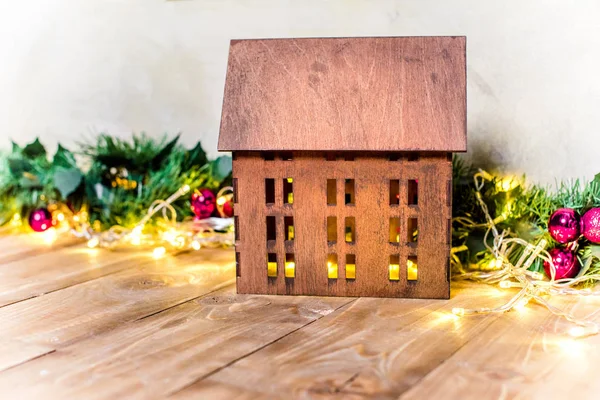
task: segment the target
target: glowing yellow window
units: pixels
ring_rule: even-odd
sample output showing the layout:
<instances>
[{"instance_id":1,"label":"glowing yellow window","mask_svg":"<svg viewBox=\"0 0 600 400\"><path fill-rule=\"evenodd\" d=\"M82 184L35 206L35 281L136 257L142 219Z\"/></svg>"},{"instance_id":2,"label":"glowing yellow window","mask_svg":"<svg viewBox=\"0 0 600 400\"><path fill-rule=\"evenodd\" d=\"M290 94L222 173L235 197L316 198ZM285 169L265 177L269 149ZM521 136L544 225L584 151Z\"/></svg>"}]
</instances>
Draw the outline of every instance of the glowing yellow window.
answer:
<instances>
[{"instance_id":1,"label":"glowing yellow window","mask_svg":"<svg viewBox=\"0 0 600 400\"><path fill-rule=\"evenodd\" d=\"M270 277L277 277L277 257L275 253L268 253L267 260L267 276Z\"/></svg>"},{"instance_id":2,"label":"glowing yellow window","mask_svg":"<svg viewBox=\"0 0 600 400\"><path fill-rule=\"evenodd\" d=\"M338 277L338 269L337 254L328 254L327 260L328 276L329 279L337 279Z\"/></svg>"},{"instance_id":3,"label":"glowing yellow window","mask_svg":"<svg viewBox=\"0 0 600 400\"><path fill-rule=\"evenodd\" d=\"M356 279L356 256L353 254L347 254L346 257L345 273L346 279Z\"/></svg>"},{"instance_id":4,"label":"glowing yellow window","mask_svg":"<svg viewBox=\"0 0 600 400\"><path fill-rule=\"evenodd\" d=\"M285 217L284 218L285 240L294 240L295 234L294 224L292 216L287 216Z\"/></svg>"},{"instance_id":5,"label":"glowing yellow window","mask_svg":"<svg viewBox=\"0 0 600 400\"><path fill-rule=\"evenodd\" d=\"M417 258L416 256L409 256L407 260L407 280L410 281L416 281L418 277Z\"/></svg>"},{"instance_id":6,"label":"glowing yellow window","mask_svg":"<svg viewBox=\"0 0 600 400\"><path fill-rule=\"evenodd\" d=\"M295 276L295 258L293 253L286 253L285 266L285 277L288 278L294 278Z\"/></svg>"},{"instance_id":7,"label":"glowing yellow window","mask_svg":"<svg viewBox=\"0 0 600 400\"><path fill-rule=\"evenodd\" d=\"M293 187L293 178L288 178L284 179L283 193L284 197L284 203L287 204L293 204L294 200Z\"/></svg>"},{"instance_id":8,"label":"glowing yellow window","mask_svg":"<svg viewBox=\"0 0 600 400\"><path fill-rule=\"evenodd\" d=\"M400 272L399 263L399 255L390 255L389 264L389 280L394 281L398 281L399 279L399 270Z\"/></svg>"},{"instance_id":9,"label":"glowing yellow window","mask_svg":"<svg viewBox=\"0 0 600 400\"><path fill-rule=\"evenodd\" d=\"M345 220L345 241L348 243L354 243L356 240L356 228L355 217L346 217Z\"/></svg>"}]
</instances>

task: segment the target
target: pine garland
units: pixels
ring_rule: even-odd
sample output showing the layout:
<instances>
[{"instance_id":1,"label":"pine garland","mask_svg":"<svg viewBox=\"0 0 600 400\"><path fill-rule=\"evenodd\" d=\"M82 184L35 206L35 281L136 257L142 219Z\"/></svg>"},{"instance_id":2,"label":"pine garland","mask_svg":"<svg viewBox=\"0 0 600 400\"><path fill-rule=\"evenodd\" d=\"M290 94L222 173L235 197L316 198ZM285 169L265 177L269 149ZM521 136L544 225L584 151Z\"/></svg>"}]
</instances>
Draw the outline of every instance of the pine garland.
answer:
<instances>
[{"instance_id":1,"label":"pine garland","mask_svg":"<svg viewBox=\"0 0 600 400\"><path fill-rule=\"evenodd\" d=\"M532 243L537 243L542 239L546 239L550 249L559 245L548 233L548 220L553 212L562 207L572 208L581 215L591 208L600 206L600 173L593 180L585 183L579 180L559 184L555 191L539 185L526 185L524 176L520 178L500 177L490 175L481 192L483 200L486 204L499 230L507 230L510 236L520 238ZM476 170L458 157L454 157L453 164L454 189L453 200L453 273L458 274L471 270L495 269L495 259L484 246L484 235L488 228L483 212L477 202L473 176ZM597 274L600 270L600 246L581 238L577 254L585 275ZM543 266L539 258L530 269L534 271L543 272ZM521 255L516 251L510 261L515 263Z\"/></svg>"},{"instance_id":2,"label":"pine garland","mask_svg":"<svg viewBox=\"0 0 600 400\"><path fill-rule=\"evenodd\" d=\"M132 140L124 140L105 134L99 135L95 143L80 144L76 151L71 151L59 144L57 151L51 159L38 139L24 147L13 144L11 153L0 158L0 225L6 225L16 214L26 217L32 210L54 204L65 204L75 213L85 210L92 226L97 230L104 230L114 225L130 227L136 224L146 213L149 206L157 199L164 199L185 185L189 185L192 191L198 188L217 190L230 182L231 159L225 156L209 161L200 143L188 150L178 143L179 135L167 141L167 135L157 141L143 134L133 134ZM188 195L173 203L179 220L192 216ZM90 169L83 171L80 164L88 164Z\"/></svg>"}]
</instances>

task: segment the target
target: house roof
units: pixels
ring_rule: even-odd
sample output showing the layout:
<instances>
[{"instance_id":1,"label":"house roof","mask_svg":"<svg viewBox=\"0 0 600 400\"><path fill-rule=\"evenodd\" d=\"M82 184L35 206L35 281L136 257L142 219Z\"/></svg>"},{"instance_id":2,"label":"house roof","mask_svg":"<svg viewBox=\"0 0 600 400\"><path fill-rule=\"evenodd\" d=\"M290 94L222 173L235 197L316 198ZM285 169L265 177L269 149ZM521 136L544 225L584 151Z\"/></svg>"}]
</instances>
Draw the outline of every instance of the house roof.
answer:
<instances>
[{"instance_id":1,"label":"house roof","mask_svg":"<svg viewBox=\"0 0 600 400\"><path fill-rule=\"evenodd\" d=\"M256 150L451 151L466 151L466 37L374 37L370 38L328 38L231 40L218 147L220 151Z\"/></svg>"}]
</instances>

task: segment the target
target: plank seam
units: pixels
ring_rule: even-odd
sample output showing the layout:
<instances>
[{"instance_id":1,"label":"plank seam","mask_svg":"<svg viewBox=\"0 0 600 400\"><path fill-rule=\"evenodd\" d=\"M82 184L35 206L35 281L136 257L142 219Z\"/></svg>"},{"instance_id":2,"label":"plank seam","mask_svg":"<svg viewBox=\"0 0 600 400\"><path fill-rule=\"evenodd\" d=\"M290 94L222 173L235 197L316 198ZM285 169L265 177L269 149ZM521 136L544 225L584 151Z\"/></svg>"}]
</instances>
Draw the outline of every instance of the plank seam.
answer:
<instances>
[{"instance_id":1,"label":"plank seam","mask_svg":"<svg viewBox=\"0 0 600 400\"><path fill-rule=\"evenodd\" d=\"M9 370L25 364L34 360L44 357L57 351L56 349L52 349L42 354L39 354L35 356L21 362L15 363L15 364L5 368L1 369L0 368L0 373L2 373Z\"/></svg>"},{"instance_id":2,"label":"plank seam","mask_svg":"<svg viewBox=\"0 0 600 400\"><path fill-rule=\"evenodd\" d=\"M1 305L0 304L0 308L2 308L29 300L44 296L53 293L83 284L95 281L96 280L116 274L124 271L127 268L115 271L87 280L75 283L74 284L51 290L37 295L33 295L28 297ZM110 264L106 266L114 265ZM114 263L117 264L119 263Z\"/></svg>"},{"instance_id":3,"label":"plank seam","mask_svg":"<svg viewBox=\"0 0 600 400\"><path fill-rule=\"evenodd\" d=\"M330 313L326 315L322 315L307 323L257 348L237 358L232 360L208 373L192 381L178 389L166 394L168 398L202 381L231 366L241 360L276 343L290 335L324 318L334 314L339 310L355 302L361 298L354 298L336 308Z\"/></svg>"},{"instance_id":4,"label":"plank seam","mask_svg":"<svg viewBox=\"0 0 600 400\"><path fill-rule=\"evenodd\" d=\"M230 286L235 286L235 279L227 281L222 283L223 284L218 285L212 290L199 296L188 299L172 305L161 310L153 312L147 315L139 317L130 322L133 322L131 323L143 320L182 305L199 299L214 293Z\"/></svg>"}]
</instances>

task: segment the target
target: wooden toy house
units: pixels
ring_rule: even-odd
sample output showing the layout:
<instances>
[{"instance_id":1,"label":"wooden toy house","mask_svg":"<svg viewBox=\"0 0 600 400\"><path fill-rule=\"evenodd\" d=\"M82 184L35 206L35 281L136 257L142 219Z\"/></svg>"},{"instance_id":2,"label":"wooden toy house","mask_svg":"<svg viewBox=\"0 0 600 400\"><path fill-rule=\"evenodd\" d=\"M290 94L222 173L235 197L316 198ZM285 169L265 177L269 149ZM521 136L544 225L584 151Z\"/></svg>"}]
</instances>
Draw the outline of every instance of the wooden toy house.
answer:
<instances>
[{"instance_id":1,"label":"wooden toy house","mask_svg":"<svg viewBox=\"0 0 600 400\"><path fill-rule=\"evenodd\" d=\"M466 39L462 37L379 37L375 38L344 38L235 40L231 41L218 149L233 152L233 165L237 276L237 293L434 298L449 298L449 263L451 238L452 152L466 152Z\"/></svg>"}]
</instances>

